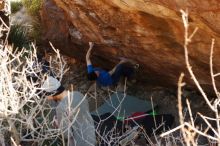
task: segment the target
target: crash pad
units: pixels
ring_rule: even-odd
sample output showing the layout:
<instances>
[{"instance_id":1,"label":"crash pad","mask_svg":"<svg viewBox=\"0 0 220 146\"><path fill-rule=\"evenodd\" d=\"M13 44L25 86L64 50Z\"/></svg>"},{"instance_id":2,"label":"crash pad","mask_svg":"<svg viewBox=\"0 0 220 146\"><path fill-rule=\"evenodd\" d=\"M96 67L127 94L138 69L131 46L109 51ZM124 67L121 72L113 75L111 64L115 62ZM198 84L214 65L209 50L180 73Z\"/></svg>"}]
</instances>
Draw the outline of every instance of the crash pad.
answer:
<instances>
[{"instance_id":1,"label":"crash pad","mask_svg":"<svg viewBox=\"0 0 220 146\"><path fill-rule=\"evenodd\" d=\"M97 116L102 115L106 113L114 113L112 114L116 117L128 117L133 114L131 113L140 112L147 112L152 110L154 106L156 105L152 106L151 101L143 100L137 98L139 97L132 96L119 92L111 95L109 99L104 102L104 104L103 104L94 111L90 113Z\"/></svg>"}]
</instances>

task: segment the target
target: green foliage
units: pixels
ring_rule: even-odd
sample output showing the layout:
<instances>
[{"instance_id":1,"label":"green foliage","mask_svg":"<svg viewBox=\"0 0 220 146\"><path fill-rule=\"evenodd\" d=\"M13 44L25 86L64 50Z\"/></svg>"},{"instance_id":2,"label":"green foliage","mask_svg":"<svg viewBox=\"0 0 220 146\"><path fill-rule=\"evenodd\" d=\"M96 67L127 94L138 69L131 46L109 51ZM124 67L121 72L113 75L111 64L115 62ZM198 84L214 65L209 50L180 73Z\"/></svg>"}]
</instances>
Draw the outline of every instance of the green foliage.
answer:
<instances>
[{"instance_id":1,"label":"green foliage","mask_svg":"<svg viewBox=\"0 0 220 146\"><path fill-rule=\"evenodd\" d=\"M9 35L8 38L8 42L9 44L13 44L14 46L14 48L16 48L20 49L24 47L24 48L28 49L29 47L29 41L27 36L27 32L25 28L23 27L25 26L17 25L12 25L10 29Z\"/></svg>"},{"instance_id":2,"label":"green foliage","mask_svg":"<svg viewBox=\"0 0 220 146\"><path fill-rule=\"evenodd\" d=\"M11 1L11 13L15 13L19 11L23 6L22 2L20 1Z\"/></svg>"},{"instance_id":3,"label":"green foliage","mask_svg":"<svg viewBox=\"0 0 220 146\"><path fill-rule=\"evenodd\" d=\"M42 30L43 29L41 25L40 21L36 20L33 20L32 27L31 31L29 35L30 38L35 40L37 43L41 40Z\"/></svg>"},{"instance_id":4,"label":"green foliage","mask_svg":"<svg viewBox=\"0 0 220 146\"><path fill-rule=\"evenodd\" d=\"M44 0L22 0L23 5L25 6L28 12L31 16L38 17L40 16L40 11L43 1Z\"/></svg>"},{"instance_id":5,"label":"green foliage","mask_svg":"<svg viewBox=\"0 0 220 146\"><path fill-rule=\"evenodd\" d=\"M32 29L30 32L29 37L32 39L36 40L37 44L40 41L42 29L40 21L40 10L42 6L43 0L22 0L23 5L24 5L27 10L27 12L31 15L33 20Z\"/></svg>"}]
</instances>

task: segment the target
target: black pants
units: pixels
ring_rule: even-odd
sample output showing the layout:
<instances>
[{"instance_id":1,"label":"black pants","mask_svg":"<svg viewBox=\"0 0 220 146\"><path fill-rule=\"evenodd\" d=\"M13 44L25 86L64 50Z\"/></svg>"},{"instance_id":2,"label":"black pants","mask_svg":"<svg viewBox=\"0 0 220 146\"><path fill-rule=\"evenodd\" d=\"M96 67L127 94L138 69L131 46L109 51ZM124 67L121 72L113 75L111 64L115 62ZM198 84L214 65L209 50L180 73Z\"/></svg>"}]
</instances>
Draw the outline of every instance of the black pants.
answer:
<instances>
[{"instance_id":1,"label":"black pants","mask_svg":"<svg viewBox=\"0 0 220 146\"><path fill-rule=\"evenodd\" d=\"M138 125L143 126L144 129L148 136L151 136L153 133L154 132L157 134L159 134L165 130L168 130L172 125L174 121L174 117L172 115L168 114L164 114L160 115L154 115L154 116L152 115L146 116L142 118L134 120L135 121L129 121L128 124L132 127L136 126ZM157 129L155 132L154 129Z\"/></svg>"},{"instance_id":2,"label":"black pants","mask_svg":"<svg viewBox=\"0 0 220 146\"><path fill-rule=\"evenodd\" d=\"M116 68L114 72L111 77L112 77L113 85L117 84L119 81L121 77L127 77L129 79L133 76L134 72L134 67L132 65L127 63L122 63L124 64L119 64Z\"/></svg>"}]
</instances>

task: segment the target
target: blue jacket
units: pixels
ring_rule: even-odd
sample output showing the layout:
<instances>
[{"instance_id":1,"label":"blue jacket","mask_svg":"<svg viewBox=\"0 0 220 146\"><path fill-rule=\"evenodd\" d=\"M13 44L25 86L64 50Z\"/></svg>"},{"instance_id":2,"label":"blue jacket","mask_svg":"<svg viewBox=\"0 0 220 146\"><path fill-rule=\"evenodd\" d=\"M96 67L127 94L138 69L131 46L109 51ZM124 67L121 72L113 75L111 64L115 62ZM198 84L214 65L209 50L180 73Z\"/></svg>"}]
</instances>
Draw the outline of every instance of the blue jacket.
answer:
<instances>
[{"instance_id":1,"label":"blue jacket","mask_svg":"<svg viewBox=\"0 0 220 146\"><path fill-rule=\"evenodd\" d=\"M98 85L103 86L109 86L113 84L113 82L110 74L106 71L100 68L93 68L93 67L92 65L88 65L87 67L88 73L95 72L95 71L99 72L99 75L96 81L97 81Z\"/></svg>"}]
</instances>

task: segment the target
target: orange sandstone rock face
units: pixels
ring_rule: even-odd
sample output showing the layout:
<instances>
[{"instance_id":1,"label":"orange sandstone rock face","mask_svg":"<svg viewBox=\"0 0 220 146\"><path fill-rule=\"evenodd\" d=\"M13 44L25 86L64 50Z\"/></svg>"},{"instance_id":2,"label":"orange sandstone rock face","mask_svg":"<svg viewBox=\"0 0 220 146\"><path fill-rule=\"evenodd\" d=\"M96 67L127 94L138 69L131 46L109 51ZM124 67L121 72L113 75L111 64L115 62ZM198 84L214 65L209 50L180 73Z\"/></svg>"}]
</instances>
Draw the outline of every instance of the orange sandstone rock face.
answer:
<instances>
[{"instance_id":1,"label":"orange sandstone rock face","mask_svg":"<svg viewBox=\"0 0 220 146\"><path fill-rule=\"evenodd\" d=\"M215 72L220 71L220 51L219 47L220 19L220 4L218 0L207 1L195 0L186 1L182 0L49 0L44 3L42 11L42 21L45 26L45 40L53 42L56 47L66 54L76 57L84 61L85 56L88 46L88 42L92 41L96 43L93 56L94 63L100 64L104 67L109 68L118 61L118 57L123 56L137 61L140 65L140 78L148 82L152 81L156 84L168 86L172 85L176 86L178 78L181 72L187 73L184 60L184 52L183 48L184 32L181 16L180 9L188 8L189 13L190 33L195 27L199 28L192 41L189 47L190 58L193 68L201 84L207 87L211 86L209 74L209 56L211 41L212 37L216 39L215 52L214 58ZM188 75L186 79L192 86L192 81Z\"/></svg>"}]
</instances>

